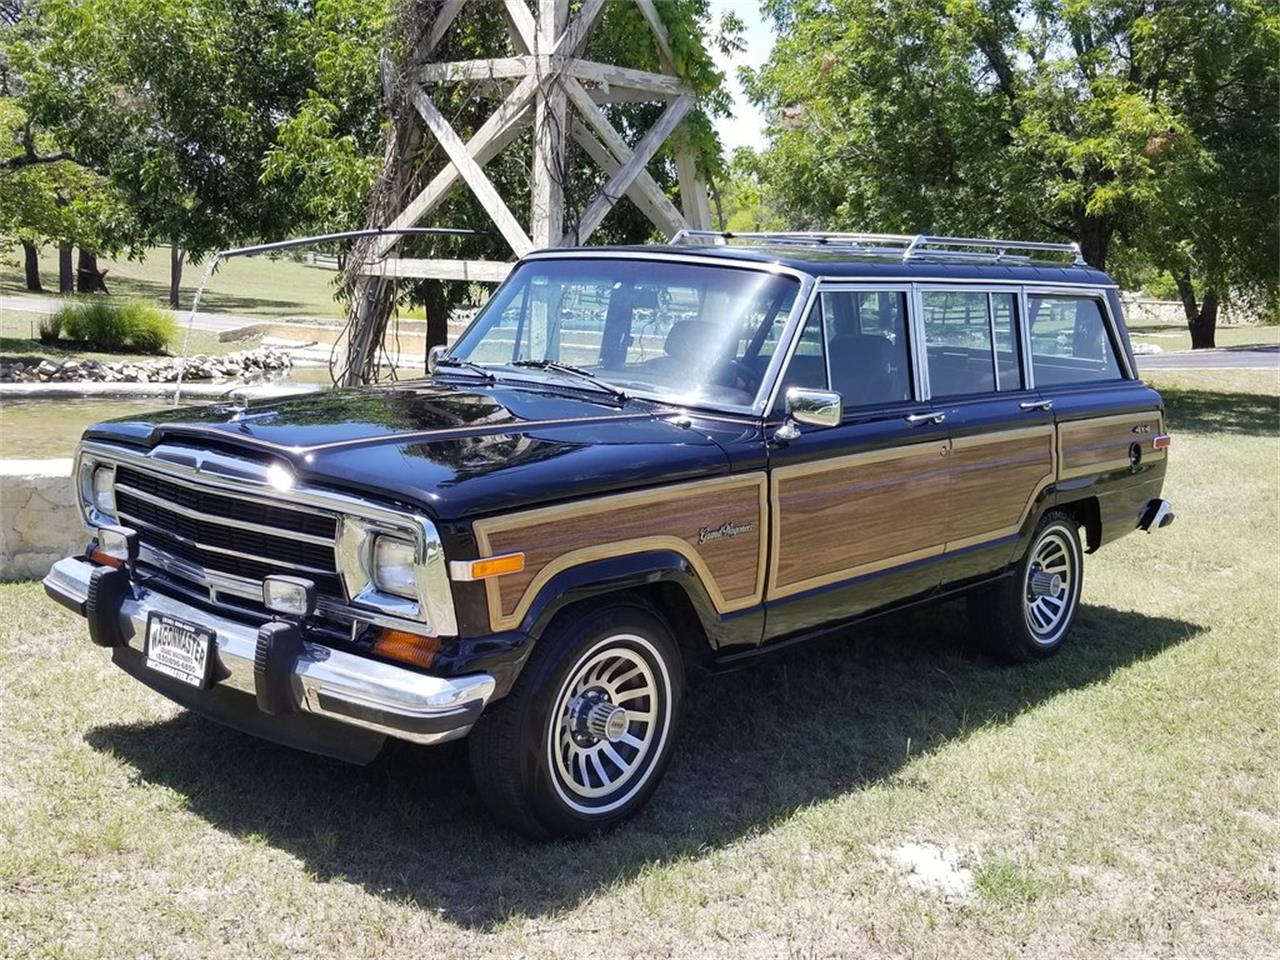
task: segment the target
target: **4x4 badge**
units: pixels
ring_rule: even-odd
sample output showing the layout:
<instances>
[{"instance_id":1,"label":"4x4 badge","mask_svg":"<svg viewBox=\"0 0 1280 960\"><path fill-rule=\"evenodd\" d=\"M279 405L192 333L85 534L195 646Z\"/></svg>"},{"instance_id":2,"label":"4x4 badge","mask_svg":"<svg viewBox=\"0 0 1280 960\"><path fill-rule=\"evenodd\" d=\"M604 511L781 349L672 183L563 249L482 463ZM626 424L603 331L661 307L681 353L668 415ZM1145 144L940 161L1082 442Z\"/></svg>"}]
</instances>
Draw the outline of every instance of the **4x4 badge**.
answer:
<instances>
[{"instance_id":1,"label":"4x4 badge","mask_svg":"<svg viewBox=\"0 0 1280 960\"><path fill-rule=\"evenodd\" d=\"M751 532L755 526L754 521L743 524L738 524L731 522L727 522L718 527L712 528L704 527L699 529L698 536L698 543L703 544L710 541L726 538L731 538L743 533Z\"/></svg>"}]
</instances>

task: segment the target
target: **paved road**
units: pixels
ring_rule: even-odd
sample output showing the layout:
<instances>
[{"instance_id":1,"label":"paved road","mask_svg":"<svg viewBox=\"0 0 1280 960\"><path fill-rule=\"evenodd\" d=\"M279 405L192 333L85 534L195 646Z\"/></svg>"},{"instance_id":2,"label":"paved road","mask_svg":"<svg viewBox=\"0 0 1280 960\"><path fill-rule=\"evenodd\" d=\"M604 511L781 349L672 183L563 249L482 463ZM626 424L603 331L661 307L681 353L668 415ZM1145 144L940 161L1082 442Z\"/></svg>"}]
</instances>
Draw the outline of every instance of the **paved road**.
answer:
<instances>
[{"instance_id":1,"label":"paved road","mask_svg":"<svg viewBox=\"0 0 1280 960\"><path fill-rule=\"evenodd\" d=\"M1280 372L1280 344L1262 345L1189 351L1174 351L1157 354L1139 354L1136 358L1139 371L1158 370L1260 369Z\"/></svg>"},{"instance_id":2,"label":"paved road","mask_svg":"<svg viewBox=\"0 0 1280 960\"><path fill-rule=\"evenodd\" d=\"M222 331L261 321L263 318L200 311L196 314L192 325L193 329L208 331ZM59 298L45 297L0 296L0 311L9 310L38 313L52 313L67 302ZM180 324L185 327L190 313L188 310L173 311Z\"/></svg>"}]
</instances>

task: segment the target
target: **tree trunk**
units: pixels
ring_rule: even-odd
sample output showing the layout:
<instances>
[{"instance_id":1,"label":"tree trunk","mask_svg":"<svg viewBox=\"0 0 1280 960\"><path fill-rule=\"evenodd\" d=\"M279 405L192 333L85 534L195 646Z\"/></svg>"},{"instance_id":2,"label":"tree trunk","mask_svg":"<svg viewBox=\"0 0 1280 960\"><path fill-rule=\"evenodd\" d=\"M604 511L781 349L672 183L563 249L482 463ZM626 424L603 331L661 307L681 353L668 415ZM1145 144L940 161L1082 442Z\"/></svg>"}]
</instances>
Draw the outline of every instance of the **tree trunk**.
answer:
<instances>
[{"instance_id":1,"label":"tree trunk","mask_svg":"<svg viewBox=\"0 0 1280 960\"><path fill-rule=\"evenodd\" d=\"M1105 270L1110 241L1115 230L1108 217L1093 217L1081 213L1076 219L1081 254L1088 264L1100 270Z\"/></svg>"},{"instance_id":2,"label":"tree trunk","mask_svg":"<svg viewBox=\"0 0 1280 960\"><path fill-rule=\"evenodd\" d=\"M59 293L65 296L74 294L73 252L71 245L59 245Z\"/></svg>"},{"instance_id":3,"label":"tree trunk","mask_svg":"<svg viewBox=\"0 0 1280 960\"><path fill-rule=\"evenodd\" d=\"M36 246L30 242L23 239L22 244L24 255L26 290L33 292L43 292L40 275L39 252Z\"/></svg>"},{"instance_id":4,"label":"tree trunk","mask_svg":"<svg viewBox=\"0 0 1280 960\"><path fill-rule=\"evenodd\" d=\"M77 291L82 294L105 291L95 254L87 252L81 247L78 252L77 273Z\"/></svg>"},{"instance_id":5,"label":"tree trunk","mask_svg":"<svg viewBox=\"0 0 1280 960\"><path fill-rule=\"evenodd\" d=\"M174 242L171 246L171 256L169 302L170 309L177 310L180 306L180 288L185 258L185 250Z\"/></svg>"},{"instance_id":6,"label":"tree trunk","mask_svg":"<svg viewBox=\"0 0 1280 960\"><path fill-rule=\"evenodd\" d=\"M424 300L426 319L426 342L427 350L436 345L448 345L448 321L451 307L446 294L446 283L440 280L428 279L423 282L422 289Z\"/></svg>"},{"instance_id":7,"label":"tree trunk","mask_svg":"<svg viewBox=\"0 0 1280 960\"><path fill-rule=\"evenodd\" d=\"M1219 295L1212 285L1206 288L1203 301L1198 306L1190 274L1185 273L1173 275L1184 308L1193 349L1212 348L1216 346L1216 327L1219 304Z\"/></svg>"}]
</instances>

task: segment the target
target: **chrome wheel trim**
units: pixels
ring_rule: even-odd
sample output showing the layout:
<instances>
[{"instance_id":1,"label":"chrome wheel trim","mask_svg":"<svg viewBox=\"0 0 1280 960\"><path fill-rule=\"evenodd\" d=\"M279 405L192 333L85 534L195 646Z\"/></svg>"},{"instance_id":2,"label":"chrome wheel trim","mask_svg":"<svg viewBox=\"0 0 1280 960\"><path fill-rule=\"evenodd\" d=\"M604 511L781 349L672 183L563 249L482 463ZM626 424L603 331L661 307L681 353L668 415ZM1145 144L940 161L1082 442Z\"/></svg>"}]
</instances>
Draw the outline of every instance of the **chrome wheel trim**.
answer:
<instances>
[{"instance_id":1,"label":"chrome wheel trim","mask_svg":"<svg viewBox=\"0 0 1280 960\"><path fill-rule=\"evenodd\" d=\"M1026 626L1033 641L1041 646L1052 646L1059 640L1069 625L1078 599L1080 584L1080 561L1078 541L1071 530L1063 524L1053 524L1045 529L1032 549L1023 584L1023 609ZM1032 579L1039 571L1058 576L1061 580L1056 591L1037 595L1032 587Z\"/></svg>"},{"instance_id":2,"label":"chrome wheel trim","mask_svg":"<svg viewBox=\"0 0 1280 960\"><path fill-rule=\"evenodd\" d=\"M610 813L629 801L647 782L667 742L671 717L671 686L667 665L650 640L635 634L614 634L600 640L578 658L555 697L547 729L547 756L550 778L560 800L577 813L598 815ZM575 701L589 691L604 693L609 701L627 710L627 729L615 743L601 737L585 744L575 737L570 720Z\"/></svg>"}]
</instances>

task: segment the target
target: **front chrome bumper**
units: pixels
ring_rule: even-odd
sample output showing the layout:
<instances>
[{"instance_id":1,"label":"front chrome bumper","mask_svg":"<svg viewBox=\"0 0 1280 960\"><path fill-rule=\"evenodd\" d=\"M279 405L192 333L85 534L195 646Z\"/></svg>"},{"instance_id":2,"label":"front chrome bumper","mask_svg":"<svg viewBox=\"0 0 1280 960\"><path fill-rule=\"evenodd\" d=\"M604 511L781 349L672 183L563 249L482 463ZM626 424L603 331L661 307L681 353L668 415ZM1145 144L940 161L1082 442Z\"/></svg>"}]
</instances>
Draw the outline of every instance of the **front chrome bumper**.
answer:
<instances>
[{"instance_id":1,"label":"front chrome bumper","mask_svg":"<svg viewBox=\"0 0 1280 960\"><path fill-rule=\"evenodd\" d=\"M346 756L342 749L327 750L314 736L317 729L334 729L325 723L298 737L284 731L297 727L301 714L371 733L430 745L466 735L495 691L495 679L486 673L450 678L435 677L306 641L280 680L280 687L291 694L293 716L277 717L259 711L262 665L255 676L255 659L260 647L258 628L211 612L132 582L119 591L97 589L93 583L95 570L115 571L73 556L56 562L43 582L49 596L88 619L96 643L109 636L115 662L135 677L187 707L266 738L337 756ZM215 632L217 650L211 688L204 691L174 682L141 666L147 618L154 611L202 626ZM377 752L381 737L374 744L366 736L358 753Z\"/></svg>"}]
</instances>

